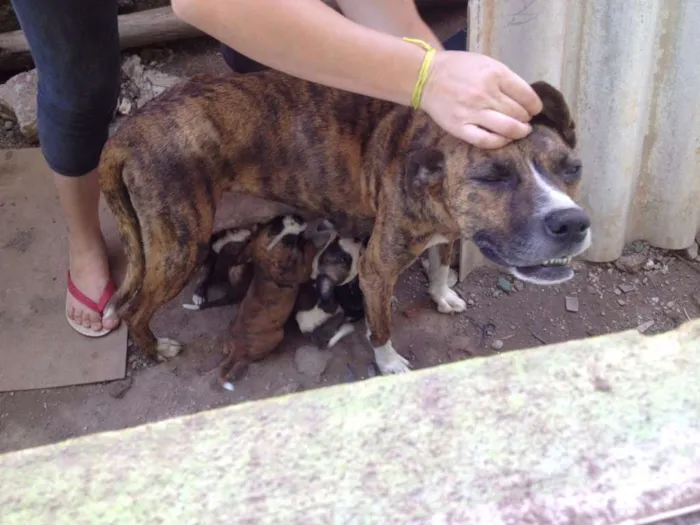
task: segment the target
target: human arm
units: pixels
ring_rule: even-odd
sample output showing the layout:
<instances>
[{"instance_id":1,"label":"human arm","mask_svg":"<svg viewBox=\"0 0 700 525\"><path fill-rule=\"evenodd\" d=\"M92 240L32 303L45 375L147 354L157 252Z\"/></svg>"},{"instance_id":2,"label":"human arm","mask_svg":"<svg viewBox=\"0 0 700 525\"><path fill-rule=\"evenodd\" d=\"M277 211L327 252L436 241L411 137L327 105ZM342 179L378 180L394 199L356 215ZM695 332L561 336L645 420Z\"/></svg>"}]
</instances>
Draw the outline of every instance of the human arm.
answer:
<instances>
[{"instance_id":1,"label":"human arm","mask_svg":"<svg viewBox=\"0 0 700 525\"><path fill-rule=\"evenodd\" d=\"M318 0L173 0L172 5L177 16L236 50L270 67L313 82L409 106L412 93L425 53L421 48L398 37L352 21ZM454 135L482 147L497 147L528 134L531 128L525 123L542 108L538 98L527 84L499 62L473 53L439 51L435 57L424 93L422 106L438 124ZM373 0L384 5L384 13L392 13L387 4L405 15L411 3L404 0ZM350 13L370 13L369 0L353 0L366 5L352 9ZM476 126L492 129L495 133L484 131Z\"/></svg>"}]
</instances>

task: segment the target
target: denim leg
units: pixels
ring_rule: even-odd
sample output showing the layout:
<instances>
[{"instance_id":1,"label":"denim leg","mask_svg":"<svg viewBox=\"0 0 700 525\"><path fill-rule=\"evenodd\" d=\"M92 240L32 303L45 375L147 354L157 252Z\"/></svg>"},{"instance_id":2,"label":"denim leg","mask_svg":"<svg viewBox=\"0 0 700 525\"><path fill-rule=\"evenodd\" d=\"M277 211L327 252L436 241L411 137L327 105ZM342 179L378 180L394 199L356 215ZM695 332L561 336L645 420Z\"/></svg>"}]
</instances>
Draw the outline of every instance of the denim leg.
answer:
<instances>
[{"instance_id":1,"label":"denim leg","mask_svg":"<svg viewBox=\"0 0 700 525\"><path fill-rule=\"evenodd\" d=\"M120 86L120 54L116 0L12 0L15 12L28 41L39 77L37 104L38 133L42 151L49 166L57 173L67 176L82 176L97 167L101 151L108 136L109 125L113 117Z\"/></svg>"}]
</instances>

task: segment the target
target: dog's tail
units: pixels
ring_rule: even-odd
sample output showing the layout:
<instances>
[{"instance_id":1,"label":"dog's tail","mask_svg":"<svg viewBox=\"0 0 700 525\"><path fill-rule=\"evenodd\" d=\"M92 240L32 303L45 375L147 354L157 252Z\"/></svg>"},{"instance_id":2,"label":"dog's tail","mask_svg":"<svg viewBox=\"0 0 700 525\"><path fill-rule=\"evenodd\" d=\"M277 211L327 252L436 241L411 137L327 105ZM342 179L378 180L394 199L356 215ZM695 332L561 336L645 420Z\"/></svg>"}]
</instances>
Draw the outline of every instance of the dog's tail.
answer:
<instances>
[{"instance_id":1,"label":"dog's tail","mask_svg":"<svg viewBox=\"0 0 700 525\"><path fill-rule=\"evenodd\" d=\"M128 154L127 150L118 146L113 146L105 149L100 159L99 174L101 189L106 200L115 218L124 248L127 260L126 273L123 281L110 301L105 313L112 311L121 312L139 291L142 285L145 265L144 253L140 225L136 212L133 206L129 192L123 177L123 170Z\"/></svg>"}]
</instances>

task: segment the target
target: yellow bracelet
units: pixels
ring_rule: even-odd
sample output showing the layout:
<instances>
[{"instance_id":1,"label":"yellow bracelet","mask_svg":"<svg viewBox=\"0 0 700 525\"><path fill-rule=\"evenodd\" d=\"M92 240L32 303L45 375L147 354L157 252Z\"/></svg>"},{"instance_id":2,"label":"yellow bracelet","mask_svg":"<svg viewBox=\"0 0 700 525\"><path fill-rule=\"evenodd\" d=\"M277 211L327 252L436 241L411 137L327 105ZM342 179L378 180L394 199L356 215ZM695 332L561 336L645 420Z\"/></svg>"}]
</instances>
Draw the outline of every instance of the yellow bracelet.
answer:
<instances>
[{"instance_id":1,"label":"yellow bracelet","mask_svg":"<svg viewBox=\"0 0 700 525\"><path fill-rule=\"evenodd\" d=\"M419 75L412 94L411 106L415 109L419 109L420 107L424 87L427 80L430 66L436 51L436 49L429 44L422 40L404 37L403 40L407 42L415 44L427 51L419 72Z\"/></svg>"}]
</instances>

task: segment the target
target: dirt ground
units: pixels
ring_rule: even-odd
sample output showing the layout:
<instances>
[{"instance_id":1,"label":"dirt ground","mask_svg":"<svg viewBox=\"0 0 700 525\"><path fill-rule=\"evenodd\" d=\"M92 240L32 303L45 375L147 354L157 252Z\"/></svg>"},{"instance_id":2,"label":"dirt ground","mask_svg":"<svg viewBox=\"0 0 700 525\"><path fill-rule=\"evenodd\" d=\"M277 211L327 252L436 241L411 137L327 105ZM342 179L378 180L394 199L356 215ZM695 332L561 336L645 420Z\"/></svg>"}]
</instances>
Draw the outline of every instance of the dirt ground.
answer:
<instances>
[{"instance_id":1,"label":"dirt ground","mask_svg":"<svg viewBox=\"0 0 700 525\"><path fill-rule=\"evenodd\" d=\"M620 265L577 262L575 279L561 286L545 288L521 284L491 268L477 269L456 287L469 304L468 312L454 316L439 315L426 293L426 278L419 263L407 271L400 282L396 294L400 302L393 327L395 346L417 369L460 360L635 328L650 334L671 329L688 319L700 316L700 261L690 261L680 254L658 251L640 242L630 244ZM306 342L292 329L279 353L265 362L252 365L233 392L222 391L213 381L220 354L218 336L235 313L235 306L193 313L179 306L189 299L190 288L157 315L153 331L181 340L188 346L185 352L170 362L148 367L138 352L130 351L127 379L110 383L0 394L0 453L47 444L86 434L114 430L230 404L346 382L360 381L377 374L362 326L331 351L297 350ZM155 62L165 72L186 76L199 72L222 73L225 67L214 42L204 39L180 44L146 49L139 52L145 62ZM0 148L26 146L16 131L1 129Z\"/></svg>"}]
</instances>

